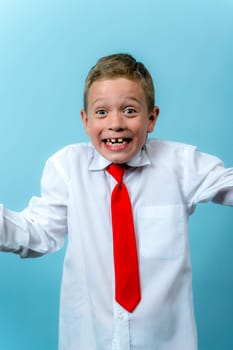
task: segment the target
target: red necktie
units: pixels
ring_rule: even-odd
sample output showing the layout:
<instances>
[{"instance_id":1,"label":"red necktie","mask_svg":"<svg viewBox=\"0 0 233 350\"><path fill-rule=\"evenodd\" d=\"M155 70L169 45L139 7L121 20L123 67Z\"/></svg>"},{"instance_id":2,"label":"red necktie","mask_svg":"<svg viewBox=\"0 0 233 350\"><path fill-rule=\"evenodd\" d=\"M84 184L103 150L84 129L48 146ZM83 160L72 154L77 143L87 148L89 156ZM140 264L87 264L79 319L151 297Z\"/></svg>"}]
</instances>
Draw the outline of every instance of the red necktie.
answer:
<instances>
[{"instance_id":1,"label":"red necktie","mask_svg":"<svg viewBox=\"0 0 233 350\"><path fill-rule=\"evenodd\" d=\"M115 275L115 297L117 302L131 313L135 308L141 299L140 289L139 274L137 250L132 211L129 195L125 184L122 182L125 169L125 166L111 164L106 170L116 179L117 183L112 192L111 200L112 222L113 244Z\"/></svg>"}]
</instances>

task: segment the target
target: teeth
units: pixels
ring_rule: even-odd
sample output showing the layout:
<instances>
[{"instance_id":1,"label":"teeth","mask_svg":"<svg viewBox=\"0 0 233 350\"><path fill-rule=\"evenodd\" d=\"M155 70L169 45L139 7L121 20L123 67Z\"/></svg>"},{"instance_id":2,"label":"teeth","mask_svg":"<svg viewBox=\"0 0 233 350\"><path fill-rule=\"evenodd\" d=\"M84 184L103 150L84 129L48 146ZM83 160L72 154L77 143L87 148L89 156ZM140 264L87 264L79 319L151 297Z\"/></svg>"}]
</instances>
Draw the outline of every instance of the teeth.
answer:
<instances>
[{"instance_id":1,"label":"teeth","mask_svg":"<svg viewBox=\"0 0 233 350\"><path fill-rule=\"evenodd\" d=\"M126 143L126 140L125 142L123 138L118 138L120 139L107 139L106 142L109 143L113 144L120 143Z\"/></svg>"}]
</instances>

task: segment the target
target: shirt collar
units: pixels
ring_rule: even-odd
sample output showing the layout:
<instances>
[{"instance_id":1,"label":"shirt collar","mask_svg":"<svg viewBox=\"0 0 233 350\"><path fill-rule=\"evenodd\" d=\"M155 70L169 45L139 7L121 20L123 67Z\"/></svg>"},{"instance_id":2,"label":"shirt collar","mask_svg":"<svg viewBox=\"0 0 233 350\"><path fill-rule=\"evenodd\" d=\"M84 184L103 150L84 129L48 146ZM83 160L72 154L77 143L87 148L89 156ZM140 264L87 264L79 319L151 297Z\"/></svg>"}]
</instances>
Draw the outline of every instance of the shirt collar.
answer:
<instances>
[{"instance_id":1,"label":"shirt collar","mask_svg":"<svg viewBox=\"0 0 233 350\"><path fill-rule=\"evenodd\" d=\"M134 167L139 167L151 164L151 162L146 151L146 147L144 146L136 155L127 162L128 165ZM96 171L105 169L111 162L105 158L95 150L94 149L93 157L90 163L89 168L90 171Z\"/></svg>"}]
</instances>

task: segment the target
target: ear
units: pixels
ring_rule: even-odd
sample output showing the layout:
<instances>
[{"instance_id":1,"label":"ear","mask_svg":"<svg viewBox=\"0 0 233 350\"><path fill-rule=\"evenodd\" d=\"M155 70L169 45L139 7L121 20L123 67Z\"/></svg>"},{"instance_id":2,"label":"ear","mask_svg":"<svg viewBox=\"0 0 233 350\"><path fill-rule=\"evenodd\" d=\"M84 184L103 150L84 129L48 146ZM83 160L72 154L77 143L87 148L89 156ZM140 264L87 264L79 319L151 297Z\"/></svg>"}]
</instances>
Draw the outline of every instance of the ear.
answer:
<instances>
[{"instance_id":1,"label":"ear","mask_svg":"<svg viewBox=\"0 0 233 350\"><path fill-rule=\"evenodd\" d=\"M149 133L153 132L154 128L158 118L159 112L159 107L155 106L149 116L149 119L147 131Z\"/></svg>"},{"instance_id":2,"label":"ear","mask_svg":"<svg viewBox=\"0 0 233 350\"><path fill-rule=\"evenodd\" d=\"M86 112L83 108L80 112L82 121L83 123L86 134L89 135L90 132L89 123L88 117Z\"/></svg>"}]
</instances>

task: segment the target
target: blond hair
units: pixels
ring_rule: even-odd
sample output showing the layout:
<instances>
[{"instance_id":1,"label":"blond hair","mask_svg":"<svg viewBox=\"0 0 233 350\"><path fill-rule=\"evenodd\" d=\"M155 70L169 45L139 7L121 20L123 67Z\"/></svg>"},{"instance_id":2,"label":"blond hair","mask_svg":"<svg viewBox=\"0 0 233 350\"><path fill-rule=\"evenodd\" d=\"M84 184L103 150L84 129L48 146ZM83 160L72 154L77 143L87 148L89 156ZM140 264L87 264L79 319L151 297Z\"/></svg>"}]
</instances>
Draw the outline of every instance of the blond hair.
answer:
<instances>
[{"instance_id":1,"label":"blond hair","mask_svg":"<svg viewBox=\"0 0 233 350\"><path fill-rule=\"evenodd\" d=\"M95 81L123 77L131 80L140 82L146 97L148 111L152 111L154 107L155 103L154 92L154 86L153 81L151 75L145 66L141 62L137 62L134 57L128 54L120 53L118 54L114 54L103 57L98 60L95 66L92 67L88 74L85 82L84 97L84 109L87 110L88 93L91 86Z\"/></svg>"}]
</instances>

